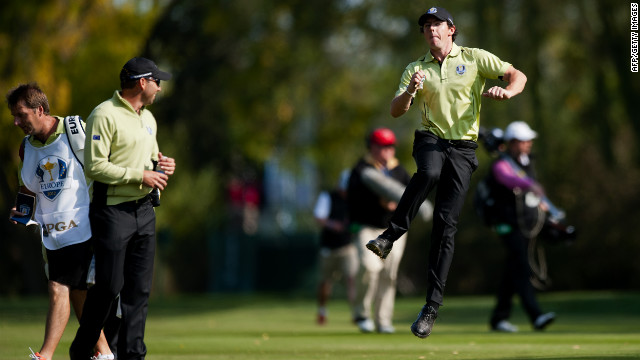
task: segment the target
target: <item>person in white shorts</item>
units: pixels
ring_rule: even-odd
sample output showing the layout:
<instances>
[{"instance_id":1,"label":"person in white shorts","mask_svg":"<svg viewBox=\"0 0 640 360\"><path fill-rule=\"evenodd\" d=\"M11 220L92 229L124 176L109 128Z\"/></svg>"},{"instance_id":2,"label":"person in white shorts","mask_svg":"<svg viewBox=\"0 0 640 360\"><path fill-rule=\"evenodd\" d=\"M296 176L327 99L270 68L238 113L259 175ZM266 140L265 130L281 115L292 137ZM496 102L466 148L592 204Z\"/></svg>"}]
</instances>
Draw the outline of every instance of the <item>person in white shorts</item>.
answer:
<instances>
[{"instance_id":1,"label":"person in white shorts","mask_svg":"<svg viewBox=\"0 0 640 360\"><path fill-rule=\"evenodd\" d=\"M317 322L320 326L327 322L327 310L326 305L331 295L333 280L343 279L350 307L354 307L355 295L355 279L358 269L358 262L356 246L352 243L349 227L348 212L346 198L346 191L351 171L345 170L341 174L337 189L330 191L324 191L319 194L314 211L314 217L322 229L320 236L320 279L317 297L318 305Z\"/></svg>"}]
</instances>

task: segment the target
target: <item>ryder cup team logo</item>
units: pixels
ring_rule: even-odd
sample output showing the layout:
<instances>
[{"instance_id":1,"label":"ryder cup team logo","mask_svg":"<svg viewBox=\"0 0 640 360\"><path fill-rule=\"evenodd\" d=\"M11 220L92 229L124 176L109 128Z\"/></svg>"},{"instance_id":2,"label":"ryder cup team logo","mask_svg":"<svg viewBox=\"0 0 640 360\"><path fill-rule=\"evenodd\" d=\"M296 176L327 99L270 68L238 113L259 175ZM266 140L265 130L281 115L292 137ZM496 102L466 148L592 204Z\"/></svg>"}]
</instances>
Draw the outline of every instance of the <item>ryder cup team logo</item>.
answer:
<instances>
[{"instance_id":1,"label":"ryder cup team logo","mask_svg":"<svg viewBox=\"0 0 640 360\"><path fill-rule=\"evenodd\" d=\"M466 71L466 66L462 64L456 67L456 73L459 75L463 75Z\"/></svg>"},{"instance_id":2,"label":"ryder cup team logo","mask_svg":"<svg viewBox=\"0 0 640 360\"><path fill-rule=\"evenodd\" d=\"M43 195L48 199L53 201L60 193L65 188L65 184L68 173L68 165L66 161L56 156L52 155L40 160L36 169L36 175L40 181L40 188Z\"/></svg>"},{"instance_id":3,"label":"ryder cup team logo","mask_svg":"<svg viewBox=\"0 0 640 360\"><path fill-rule=\"evenodd\" d=\"M27 205L22 204L18 210L26 216L31 216L31 207Z\"/></svg>"}]
</instances>

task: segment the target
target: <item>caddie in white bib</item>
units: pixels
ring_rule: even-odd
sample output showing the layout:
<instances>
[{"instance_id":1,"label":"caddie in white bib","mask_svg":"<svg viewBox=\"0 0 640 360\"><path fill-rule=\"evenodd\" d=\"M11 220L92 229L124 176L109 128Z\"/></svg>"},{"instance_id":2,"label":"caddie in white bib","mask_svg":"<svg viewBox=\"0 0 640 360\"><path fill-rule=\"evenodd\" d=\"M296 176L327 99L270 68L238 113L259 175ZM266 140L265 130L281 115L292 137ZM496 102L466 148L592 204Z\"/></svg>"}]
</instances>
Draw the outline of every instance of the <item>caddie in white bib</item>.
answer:
<instances>
[{"instance_id":1,"label":"caddie in white bib","mask_svg":"<svg viewBox=\"0 0 640 360\"><path fill-rule=\"evenodd\" d=\"M68 137L62 134L51 143L42 147L35 147L27 141L24 142L24 158L21 176L25 186L36 195L38 204L34 216L35 220L42 225L42 240L45 247L50 250L56 250L66 246L87 241L91 236L91 232L88 215L89 211L89 200L88 187L85 180L83 168L72 151Z\"/></svg>"}]
</instances>

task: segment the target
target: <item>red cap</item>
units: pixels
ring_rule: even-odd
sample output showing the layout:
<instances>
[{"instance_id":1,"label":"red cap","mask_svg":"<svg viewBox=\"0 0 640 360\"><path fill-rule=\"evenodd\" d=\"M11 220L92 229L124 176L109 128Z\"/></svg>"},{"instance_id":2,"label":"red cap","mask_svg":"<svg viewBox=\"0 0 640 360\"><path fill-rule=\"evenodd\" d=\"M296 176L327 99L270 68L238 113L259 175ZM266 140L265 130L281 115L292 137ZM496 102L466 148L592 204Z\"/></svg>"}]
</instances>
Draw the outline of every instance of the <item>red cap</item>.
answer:
<instances>
[{"instance_id":1,"label":"red cap","mask_svg":"<svg viewBox=\"0 0 640 360\"><path fill-rule=\"evenodd\" d=\"M371 132L369 139L369 144L376 144L382 146L393 146L396 142L396 138L392 130L385 128L378 128Z\"/></svg>"}]
</instances>

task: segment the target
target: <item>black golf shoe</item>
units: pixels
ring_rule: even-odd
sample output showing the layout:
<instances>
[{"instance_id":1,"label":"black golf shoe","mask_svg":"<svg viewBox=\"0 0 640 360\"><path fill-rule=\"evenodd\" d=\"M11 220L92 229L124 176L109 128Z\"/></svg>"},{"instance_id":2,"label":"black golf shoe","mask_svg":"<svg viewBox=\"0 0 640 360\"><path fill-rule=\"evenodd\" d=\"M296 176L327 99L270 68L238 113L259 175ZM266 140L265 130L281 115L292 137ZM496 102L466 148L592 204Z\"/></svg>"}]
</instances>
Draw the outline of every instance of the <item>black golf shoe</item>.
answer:
<instances>
[{"instance_id":1,"label":"black golf shoe","mask_svg":"<svg viewBox=\"0 0 640 360\"><path fill-rule=\"evenodd\" d=\"M370 241L366 244L366 248L370 250L382 259L386 258L390 252L393 246L393 242L385 238L379 236L375 239Z\"/></svg>"},{"instance_id":2,"label":"black golf shoe","mask_svg":"<svg viewBox=\"0 0 640 360\"><path fill-rule=\"evenodd\" d=\"M411 330L414 335L420 338L425 338L429 336L436 318L437 318L437 312L433 306L424 305L415 322L411 325Z\"/></svg>"}]
</instances>

